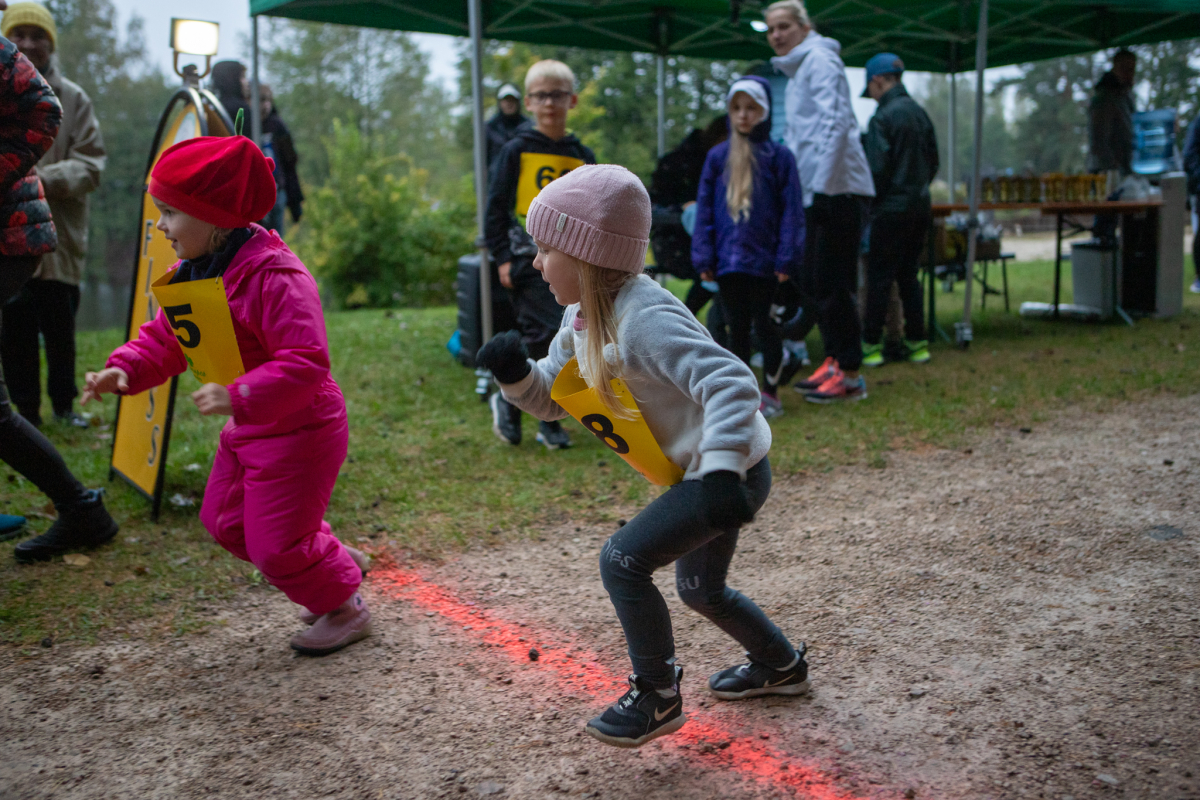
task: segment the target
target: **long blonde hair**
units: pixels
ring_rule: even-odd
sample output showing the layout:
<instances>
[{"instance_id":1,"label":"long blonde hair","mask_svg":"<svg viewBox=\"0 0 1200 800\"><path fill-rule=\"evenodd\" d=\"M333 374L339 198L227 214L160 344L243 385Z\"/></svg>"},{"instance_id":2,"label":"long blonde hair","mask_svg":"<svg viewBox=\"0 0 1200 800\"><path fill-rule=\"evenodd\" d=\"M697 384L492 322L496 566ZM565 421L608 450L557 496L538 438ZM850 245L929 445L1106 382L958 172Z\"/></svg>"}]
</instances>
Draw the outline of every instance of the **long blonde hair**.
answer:
<instances>
[{"instance_id":1,"label":"long blonde hair","mask_svg":"<svg viewBox=\"0 0 1200 800\"><path fill-rule=\"evenodd\" d=\"M620 362L615 364L605 359L605 348L610 344L617 348L617 321L614 304L617 292L633 275L627 272L600 267L575 258L580 272L580 312L587 324L587 341L583 359L578 361L580 375L597 393L602 404L617 418L632 419L635 415L620 402L612 387L612 380L622 377Z\"/></svg>"},{"instance_id":2,"label":"long blonde hair","mask_svg":"<svg viewBox=\"0 0 1200 800\"><path fill-rule=\"evenodd\" d=\"M725 168L726 190L726 201L729 214L736 224L749 218L752 204L753 183L758 167L753 145L748 135L739 132L731 126L728 155Z\"/></svg>"}]
</instances>

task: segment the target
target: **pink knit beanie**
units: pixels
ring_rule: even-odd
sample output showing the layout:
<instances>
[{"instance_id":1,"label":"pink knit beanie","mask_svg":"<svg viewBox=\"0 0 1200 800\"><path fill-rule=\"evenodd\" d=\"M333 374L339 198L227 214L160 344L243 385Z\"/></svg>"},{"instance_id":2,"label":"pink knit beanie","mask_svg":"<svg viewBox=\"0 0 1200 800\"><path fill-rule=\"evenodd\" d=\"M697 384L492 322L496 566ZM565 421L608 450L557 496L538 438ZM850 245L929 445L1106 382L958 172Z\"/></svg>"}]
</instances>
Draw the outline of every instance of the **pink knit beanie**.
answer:
<instances>
[{"instance_id":1,"label":"pink knit beanie","mask_svg":"<svg viewBox=\"0 0 1200 800\"><path fill-rule=\"evenodd\" d=\"M648 194L640 180L626 168L615 165L587 165L575 169L546 186L531 203L527 216L526 230L535 240L596 266L638 274L643 272L651 224L651 206Z\"/></svg>"}]
</instances>

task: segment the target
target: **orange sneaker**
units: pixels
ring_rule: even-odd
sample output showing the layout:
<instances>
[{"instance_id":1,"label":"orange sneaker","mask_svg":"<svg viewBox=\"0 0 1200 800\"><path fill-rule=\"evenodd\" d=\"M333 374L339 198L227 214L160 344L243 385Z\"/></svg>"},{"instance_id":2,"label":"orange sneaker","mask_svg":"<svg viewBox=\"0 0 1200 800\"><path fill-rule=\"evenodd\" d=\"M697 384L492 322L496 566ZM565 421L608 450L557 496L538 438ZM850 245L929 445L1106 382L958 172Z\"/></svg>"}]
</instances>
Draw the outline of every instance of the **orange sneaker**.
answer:
<instances>
[{"instance_id":1,"label":"orange sneaker","mask_svg":"<svg viewBox=\"0 0 1200 800\"><path fill-rule=\"evenodd\" d=\"M862 376L852 379L846 377L839 369L836 374L832 376L816 390L806 394L805 399L810 402L823 404L827 404L845 401L857 401L867 398L865 380Z\"/></svg>"},{"instance_id":2,"label":"orange sneaker","mask_svg":"<svg viewBox=\"0 0 1200 800\"><path fill-rule=\"evenodd\" d=\"M817 390L832 377L835 373L840 374L840 370L836 361L833 357L827 357L821 365L809 378L793 384L796 391L804 394Z\"/></svg>"}]
</instances>

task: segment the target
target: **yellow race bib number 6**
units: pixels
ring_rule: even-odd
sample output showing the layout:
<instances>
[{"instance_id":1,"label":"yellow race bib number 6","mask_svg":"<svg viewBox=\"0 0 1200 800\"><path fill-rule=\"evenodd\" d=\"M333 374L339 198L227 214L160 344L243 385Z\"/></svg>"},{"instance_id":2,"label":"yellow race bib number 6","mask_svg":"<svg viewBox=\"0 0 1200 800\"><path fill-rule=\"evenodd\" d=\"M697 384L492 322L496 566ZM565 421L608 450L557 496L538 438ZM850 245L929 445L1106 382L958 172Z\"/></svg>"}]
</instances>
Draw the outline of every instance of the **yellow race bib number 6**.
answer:
<instances>
[{"instance_id":1,"label":"yellow race bib number 6","mask_svg":"<svg viewBox=\"0 0 1200 800\"><path fill-rule=\"evenodd\" d=\"M576 168L585 165L583 161L573 157L527 152L521 154L517 191L516 215L525 216L533 200L547 184Z\"/></svg>"}]
</instances>

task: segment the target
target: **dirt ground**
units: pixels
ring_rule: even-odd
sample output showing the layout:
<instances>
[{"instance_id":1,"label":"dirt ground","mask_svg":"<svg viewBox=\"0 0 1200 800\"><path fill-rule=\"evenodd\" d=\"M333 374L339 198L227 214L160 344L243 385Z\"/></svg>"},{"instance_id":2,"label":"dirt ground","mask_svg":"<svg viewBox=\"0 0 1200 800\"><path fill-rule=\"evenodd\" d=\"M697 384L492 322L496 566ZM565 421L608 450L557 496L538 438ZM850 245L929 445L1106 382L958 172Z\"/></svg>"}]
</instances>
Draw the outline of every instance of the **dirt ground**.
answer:
<instances>
[{"instance_id":1,"label":"dirt ground","mask_svg":"<svg viewBox=\"0 0 1200 800\"><path fill-rule=\"evenodd\" d=\"M1000 429L980 434L969 451L895 452L884 469L849 468L779 481L760 518L744 532L730 582L759 601L790 635L809 643L813 696L723 703L705 698L705 676L741 659L735 644L672 598L689 722L681 732L634 751L611 749L580 734L583 722L620 694L626 670L620 633L596 572L596 558L607 530L571 525L545 531L536 542L473 550L445 564L380 565L365 588L375 614L377 636L325 659L294 657L285 646L296 609L271 588L250 588L235 605L211 609L220 624L204 634L157 644L118 642L90 648L0 652L0 798L279 798L594 797L633 800L680 798L1200 798L1200 397L1161 399L1098 416L1064 417L1028 432Z\"/></svg>"}]
</instances>

